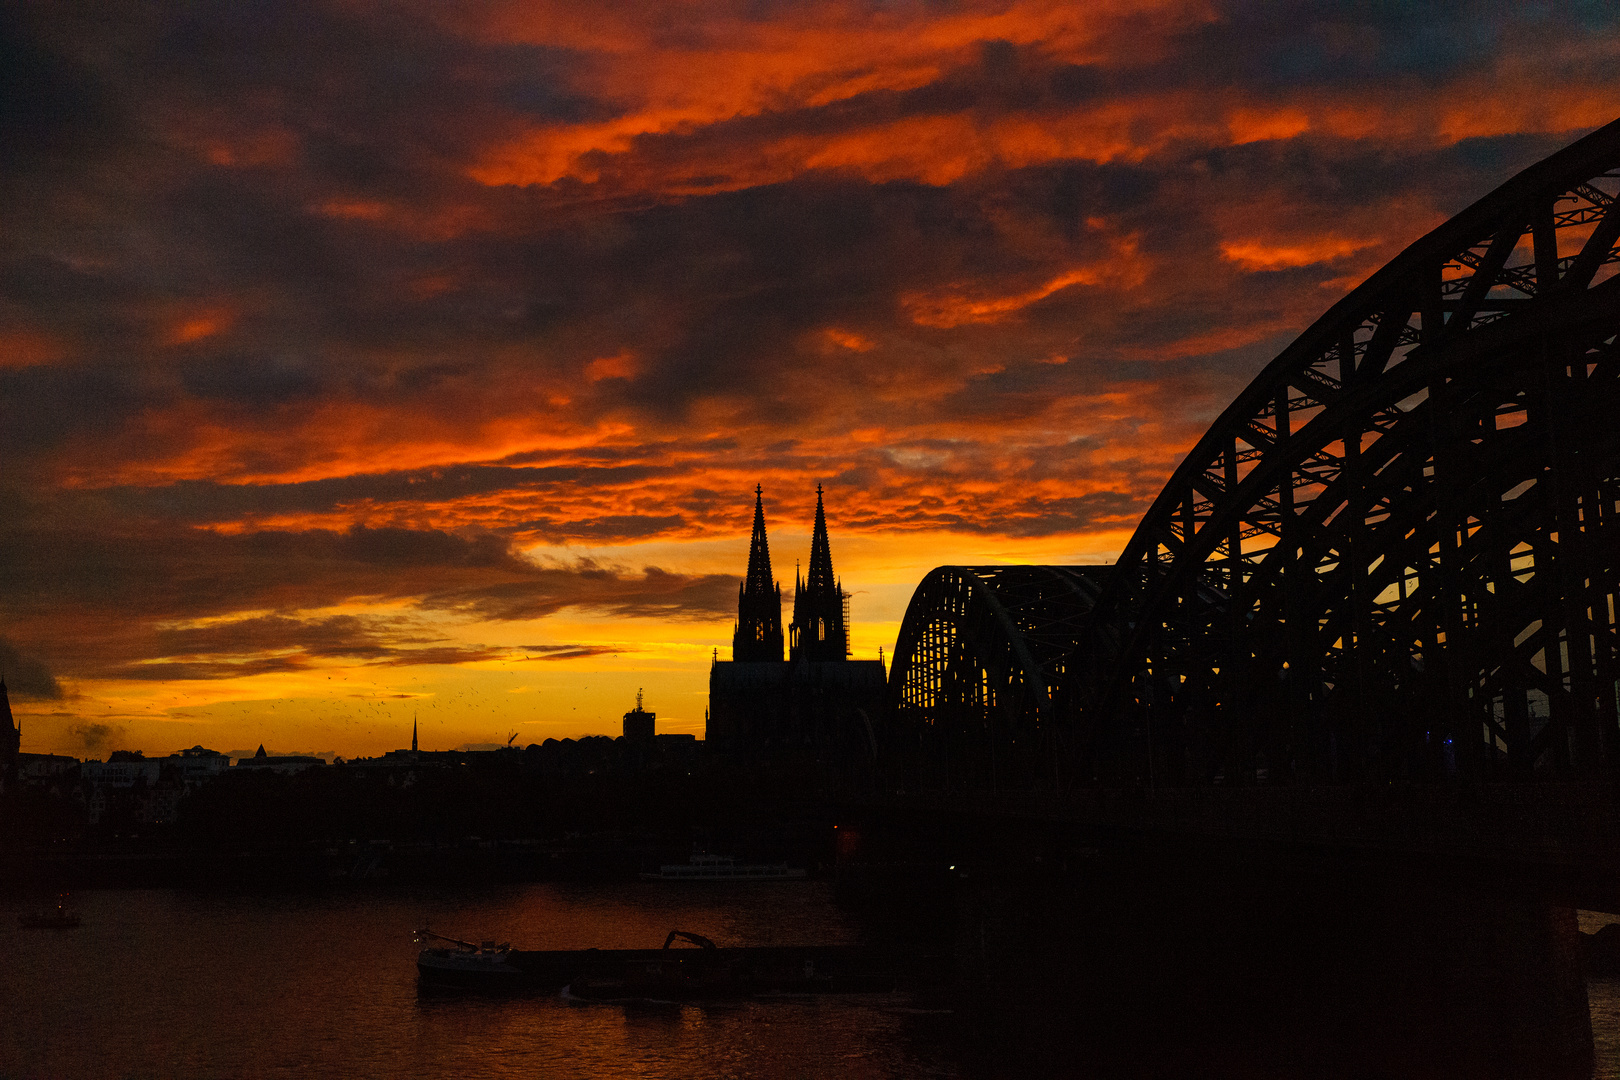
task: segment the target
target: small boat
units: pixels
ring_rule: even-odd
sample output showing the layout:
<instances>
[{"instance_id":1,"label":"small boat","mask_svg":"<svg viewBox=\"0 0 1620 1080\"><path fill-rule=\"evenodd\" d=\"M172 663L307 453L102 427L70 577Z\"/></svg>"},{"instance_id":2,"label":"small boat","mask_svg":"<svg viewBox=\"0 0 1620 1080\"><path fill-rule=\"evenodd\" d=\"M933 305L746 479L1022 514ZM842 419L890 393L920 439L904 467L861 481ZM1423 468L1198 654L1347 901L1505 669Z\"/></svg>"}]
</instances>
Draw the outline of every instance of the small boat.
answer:
<instances>
[{"instance_id":1,"label":"small boat","mask_svg":"<svg viewBox=\"0 0 1620 1080\"><path fill-rule=\"evenodd\" d=\"M34 929L71 929L81 925L81 915L66 908L66 894L59 898L55 909L41 909L19 915L19 923L23 928Z\"/></svg>"},{"instance_id":2,"label":"small boat","mask_svg":"<svg viewBox=\"0 0 1620 1080\"><path fill-rule=\"evenodd\" d=\"M807 870L800 868L792 868L786 863L739 863L733 857L694 853L686 864L664 864L655 872L643 872L639 875L643 880L664 881L753 881L802 879L807 877Z\"/></svg>"},{"instance_id":3,"label":"small boat","mask_svg":"<svg viewBox=\"0 0 1620 1080\"><path fill-rule=\"evenodd\" d=\"M427 981L441 985L487 987L518 984L525 981L527 973L512 962L514 951L510 944L487 941L476 943L448 937L424 929L418 931L416 936L419 943L443 942L443 946L424 949L418 957L418 971Z\"/></svg>"}]
</instances>

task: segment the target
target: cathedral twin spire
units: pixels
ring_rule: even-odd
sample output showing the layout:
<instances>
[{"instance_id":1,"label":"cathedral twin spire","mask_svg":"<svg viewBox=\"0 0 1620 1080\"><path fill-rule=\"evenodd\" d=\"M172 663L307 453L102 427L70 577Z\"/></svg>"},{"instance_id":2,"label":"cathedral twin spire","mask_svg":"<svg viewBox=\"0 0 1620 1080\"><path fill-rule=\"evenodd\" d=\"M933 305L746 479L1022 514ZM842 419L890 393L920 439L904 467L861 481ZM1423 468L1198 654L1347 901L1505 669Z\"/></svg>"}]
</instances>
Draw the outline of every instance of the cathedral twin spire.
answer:
<instances>
[{"instance_id":1,"label":"cathedral twin spire","mask_svg":"<svg viewBox=\"0 0 1620 1080\"><path fill-rule=\"evenodd\" d=\"M847 600L833 571L821 487L817 486L817 503L808 578L798 577L791 627L791 659L842 660L848 657ZM762 487L756 485L756 504L747 575L739 588L738 619L734 629L733 660L738 661L783 661L780 588L772 576L762 503Z\"/></svg>"},{"instance_id":2,"label":"cathedral twin spire","mask_svg":"<svg viewBox=\"0 0 1620 1080\"><path fill-rule=\"evenodd\" d=\"M773 578L762 504L762 487L756 485L756 503L747 575L739 588L738 619L734 628L733 659L737 661L781 661L783 653L780 588Z\"/></svg>"},{"instance_id":3,"label":"cathedral twin spire","mask_svg":"<svg viewBox=\"0 0 1620 1080\"><path fill-rule=\"evenodd\" d=\"M822 488L818 483L816 511L808 576L797 582L790 634L792 659L843 660L849 655L845 598L840 581L834 577L824 510Z\"/></svg>"}]
</instances>

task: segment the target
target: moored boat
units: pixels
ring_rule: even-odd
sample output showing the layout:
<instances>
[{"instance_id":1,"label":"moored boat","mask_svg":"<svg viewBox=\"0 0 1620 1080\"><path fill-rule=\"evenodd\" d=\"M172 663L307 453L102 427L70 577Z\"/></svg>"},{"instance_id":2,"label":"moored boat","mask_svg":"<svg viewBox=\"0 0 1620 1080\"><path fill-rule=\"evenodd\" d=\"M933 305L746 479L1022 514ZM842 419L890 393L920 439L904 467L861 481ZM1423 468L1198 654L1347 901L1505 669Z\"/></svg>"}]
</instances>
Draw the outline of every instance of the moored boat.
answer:
<instances>
[{"instance_id":1,"label":"moored boat","mask_svg":"<svg viewBox=\"0 0 1620 1080\"><path fill-rule=\"evenodd\" d=\"M426 948L418 955L418 972L425 981L441 985L477 987L518 986L528 981L524 969L512 963L514 951L510 944L489 941L475 943L436 934L425 929L417 932L418 941L438 941L444 944Z\"/></svg>"}]
</instances>

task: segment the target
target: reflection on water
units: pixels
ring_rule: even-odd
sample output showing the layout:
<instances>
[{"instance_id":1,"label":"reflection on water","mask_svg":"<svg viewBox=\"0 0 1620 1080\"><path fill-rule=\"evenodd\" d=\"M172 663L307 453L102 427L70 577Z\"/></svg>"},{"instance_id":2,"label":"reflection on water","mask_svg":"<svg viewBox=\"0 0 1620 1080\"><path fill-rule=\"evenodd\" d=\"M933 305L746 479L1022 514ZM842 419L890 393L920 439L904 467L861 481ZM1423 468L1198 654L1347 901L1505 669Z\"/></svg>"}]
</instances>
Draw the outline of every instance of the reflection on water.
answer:
<instances>
[{"instance_id":1,"label":"reflection on water","mask_svg":"<svg viewBox=\"0 0 1620 1080\"><path fill-rule=\"evenodd\" d=\"M38 898L0 897L0 990L9 1036L0 1040L0 1077L428 1076L669 1077L1006 1077L1047 1074L1104 1077L1209 1074L1278 1077L1326 1075L1319 1064L1291 1069L1255 1049L1228 1067L1234 1048L1168 1055L1148 1045L1102 1047L1036 1065L989 1038L962 1039L965 1019L901 994L792 998L711 1005L628 1006L571 1002L553 993L501 999L418 991L411 930L425 923L456 936L506 939L530 948L657 946L671 928L694 930L727 945L851 942L858 934L820 882L797 882L690 888L655 883L269 893L154 890L92 891L74 895L85 924L65 932L22 931L15 918ZM1594 1076L1620 1080L1620 980L1595 980L1589 985L1598 1052ZM1605 919L1583 915L1583 930Z\"/></svg>"},{"instance_id":2,"label":"reflection on water","mask_svg":"<svg viewBox=\"0 0 1620 1080\"><path fill-rule=\"evenodd\" d=\"M899 995L791 999L704 1007L640 1007L571 1003L555 994L499 999L418 993L411 930L426 921L450 934L508 938L528 948L656 947L670 928L693 929L728 945L848 942L852 934L820 883L760 884L694 890L655 884L603 887L531 885L463 893L415 891L258 894L106 890L75 895L85 925L69 932L22 931L15 918L26 902L9 903L0 919L0 990L9 1028L25 1037L0 1041L0 1076L39 1076L598 1076L627 1073L646 1077L953 1076L953 1068L906 1036L913 1003Z\"/></svg>"},{"instance_id":3,"label":"reflection on water","mask_svg":"<svg viewBox=\"0 0 1620 1080\"><path fill-rule=\"evenodd\" d=\"M1620 1080L1620 979L1612 978L1588 979L1587 989L1593 1028L1595 1057L1594 1076L1598 1080ZM1579 929L1585 933L1594 933L1603 925L1620 921L1620 916L1583 911L1579 915Z\"/></svg>"},{"instance_id":4,"label":"reflection on water","mask_svg":"<svg viewBox=\"0 0 1620 1080\"><path fill-rule=\"evenodd\" d=\"M1620 979L1606 978L1588 980L1589 1003L1592 1017L1595 1051L1594 1077L1604 1080L1620 1080Z\"/></svg>"}]
</instances>

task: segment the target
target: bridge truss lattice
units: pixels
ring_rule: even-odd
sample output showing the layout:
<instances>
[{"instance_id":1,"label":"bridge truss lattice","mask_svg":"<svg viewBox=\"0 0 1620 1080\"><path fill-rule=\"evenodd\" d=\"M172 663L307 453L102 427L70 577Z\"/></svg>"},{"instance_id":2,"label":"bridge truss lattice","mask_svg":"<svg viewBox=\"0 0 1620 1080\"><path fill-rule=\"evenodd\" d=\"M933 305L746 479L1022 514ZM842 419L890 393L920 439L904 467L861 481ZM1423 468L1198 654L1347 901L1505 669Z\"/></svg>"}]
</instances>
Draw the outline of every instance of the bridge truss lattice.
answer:
<instances>
[{"instance_id":1,"label":"bridge truss lattice","mask_svg":"<svg viewBox=\"0 0 1620 1080\"><path fill-rule=\"evenodd\" d=\"M919 741L906 756L931 781L957 786L999 786L1000 780L1026 776L1065 755L1057 710L1071 654L1110 568L1098 566L943 566L932 571L917 588L903 622L890 681L899 727Z\"/></svg>"}]
</instances>

